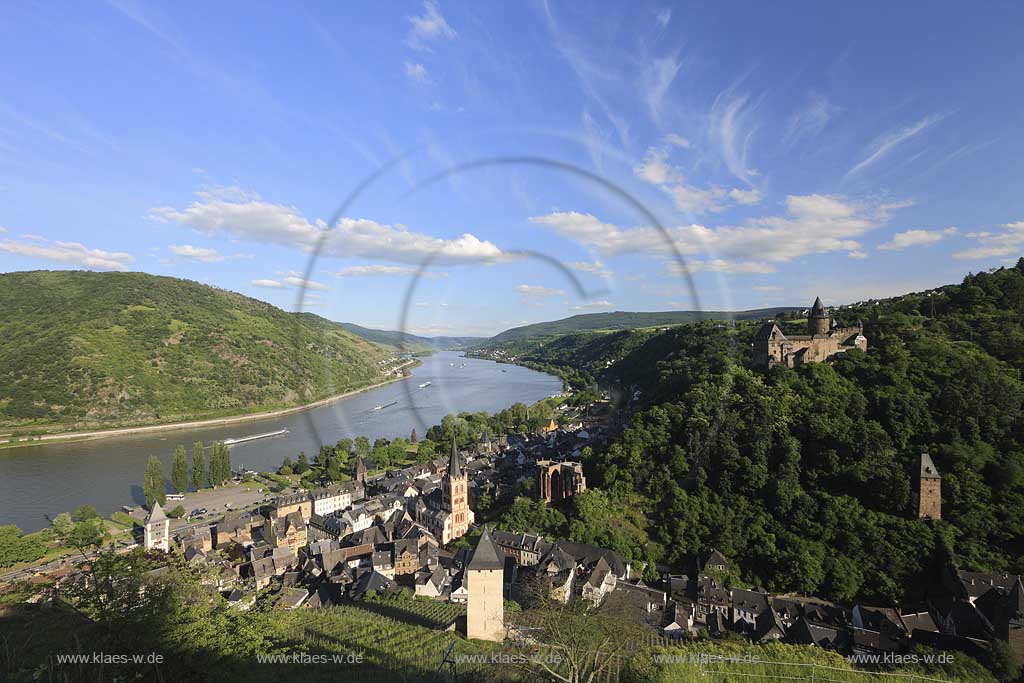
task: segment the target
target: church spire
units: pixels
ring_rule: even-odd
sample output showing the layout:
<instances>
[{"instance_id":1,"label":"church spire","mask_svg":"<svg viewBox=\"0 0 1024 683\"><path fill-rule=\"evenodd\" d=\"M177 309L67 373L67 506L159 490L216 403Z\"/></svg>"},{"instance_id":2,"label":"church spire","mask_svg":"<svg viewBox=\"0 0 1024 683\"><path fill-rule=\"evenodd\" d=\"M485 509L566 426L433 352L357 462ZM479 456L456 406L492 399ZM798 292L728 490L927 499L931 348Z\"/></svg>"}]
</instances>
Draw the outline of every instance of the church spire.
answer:
<instances>
[{"instance_id":1,"label":"church spire","mask_svg":"<svg viewBox=\"0 0 1024 683\"><path fill-rule=\"evenodd\" d=\"M457 447L455 438L453 437L452 449L451 452L448 465L448 476L451 478L460 478L462 475L462 470L461 459Z\"/></svg>"}]
</instances>

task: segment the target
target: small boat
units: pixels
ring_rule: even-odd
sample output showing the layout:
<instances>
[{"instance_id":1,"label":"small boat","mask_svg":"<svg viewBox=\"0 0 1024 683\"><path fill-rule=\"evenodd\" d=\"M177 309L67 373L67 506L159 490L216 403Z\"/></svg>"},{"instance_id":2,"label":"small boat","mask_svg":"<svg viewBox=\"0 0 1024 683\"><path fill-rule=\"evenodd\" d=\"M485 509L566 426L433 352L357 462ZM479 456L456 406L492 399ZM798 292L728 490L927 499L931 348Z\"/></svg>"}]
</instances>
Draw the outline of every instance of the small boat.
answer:
<instances>
[{"instance_id":1,"label":"small boat","mask_svg":"<svg viewBox=\"0 0 1024 683\"><path fill-rule=\"evenodd\" d=\"M417 385L422 389L431 386L432 382L428 381Z\"/></svg>"},{"instance_id":2,"label":"small boat","mask_svg":"<svg viewBox=\"0 0 1024 683\"><path fill-rule=\"evenodd\" d=\"M379 410L395 405L399 401L395 400L397 401L391 401L391 402L375 406L373 410Z\"/></svg>"},{"instance_id":3,"label":"small boat","mask_svg":"<svg viewBox=\"0 0 1024 683\"><path fill-rule=\"evenodd\" d=\"M264 433L243 437L225 439L222 443L227 446L238 444L259 439L274 437L288 433L288 429L282 429L276 431Z\"/></svg>"}]
</instances>

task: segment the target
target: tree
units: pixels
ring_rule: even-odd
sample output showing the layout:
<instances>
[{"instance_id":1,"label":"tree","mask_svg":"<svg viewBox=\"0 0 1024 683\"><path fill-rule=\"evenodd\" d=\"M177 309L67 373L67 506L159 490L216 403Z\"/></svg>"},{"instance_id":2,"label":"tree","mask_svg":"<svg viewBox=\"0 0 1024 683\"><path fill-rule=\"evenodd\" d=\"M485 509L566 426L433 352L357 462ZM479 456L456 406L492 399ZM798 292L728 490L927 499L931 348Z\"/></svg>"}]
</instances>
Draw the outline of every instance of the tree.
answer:
<instances>
[{"instance_id":1,"label":"tree","mask_svg":"<svg viewBox=\"0 0 1024 683\"><path fill-rule=\"evenodd\" d=\"M348 438L343 438L337 441L335 450L336 454L346 459L352 451L353 443L352 439Z\"/></svg>"},{"instance_id":2,"label":"tree","mask_svg":"<svg viewBox=\"0 0 1024 683\"><path fill-rule=\"evenodd\" d=\"M179 519L185 515L185 510L183 506L179 504L174 508L167 512L167 517L174 519Z\"/></svg>"},{"instance_id":3,"label":"tree","mask_svg":"<svg viewBox=\"0 0 1024 683\"><path fill-rule=\"evenodd\" d=\"M189 479L189 474L187 456L184 445L178 445L174 450L172 466L171 480L172 486L177 493L183 493L188 489Z\"/></svg>"},{"instance_id":4,"label":"tree","mask_svg":"<svg viewBox=\"0 0 1024 683\"><path fill-rule=\"evenodd\" d=\"M206 475L205 450L202 442L198 441L193 444L192 469L191 477L193 489L197 491L203 488L206 484L207 479Z\"/></svg>"},{"instance_id":5,"label":"tree","mask_svg":"<svg viewBox=\"0 0 1024 683\"><path fill-rule=\"evenodd\" d=\"M411 432L410 439L410 443L415 444L418 442L418 436L417 432L415 428L413 428Z\"/></svg>"},{"instance_id":6,"label":"tree","mask_svg":"<svg viewBox=\"0 0 1024 683\"><path fill-rule=\"evenodd\" d=\"M74 525L74 523L70 514L66 512L63 512L59 514L52 520L51 525L58 538L66 538L70 533Z\"/></svg>"},{"instance_id":7,"label":"tree","mask_svg":"<svg viewBox=\"0 0 1024 683\"><path fill-rule=\"evenodd\" d=\"M435 442L428 438L426 438L419 442L416 457L417 464L432 460L436 454L436 446Z\"/></svg>"},{"instance_id":8,"label":"tree","mask_svg":"<svg viewBox=\"0 0 1024 683\"><path fill-rule=\"evenodd\" d=\"M163 464L156 456L150 456L147 465L144 478L143 489L147 507L152 509L154 502L159 502L162 506L166 500L166 485Z\"/></svg>"},{"instance_id":9,"label":"tree","mask_svg":"<svg viewBox=\"0 0 1024 683\"><path fill-rule=\"evenodd\" d=\"M72 517L75 522L80 522L92 519L101 519L101 516L94 506L87 504L83 504L77 507Z\"/></svg>"},{"instance_id":10,"label":"tree","mask_svg":"<svg viewBox=\"0 0 1024 683\"><path fill-rule=\"evenodd\" d=\"M0 526L0 567L9 567L20 562L32 562L42 557L46 551L46 544L40 535L22 536L20 529L14 525Z\"/></svg>"},{"instance_id":11,"label":"tree","mask_svg":"<svg viewBox=\"0 0 1024 683\"><path fill-rule=\"evenodd\" d=\"M230 451L227 445L222 442L217 442L211 447L210 466L210 483L215 486L222 486L231 479L232 475L230 459Z\"/></svg>"},{"instance_id":12,"label":"tree","mask_svg":"<svg viewBox=\"0 0 1024 683\"><path fill-rule=\"evenodd\" d=\"M359 457L365 458L369 456L371 450L368 438L364 436L360 436L355 439L354 446L356 455Z\"/></svg>"},{"instance_id":13,"label":"tree","mask_svg":"<svg viewBox=\"0 0 1024 683\"><path fill-rule=\"evenodd\" d=\"M299 454L298 460L294 469L295 473L302 475L309 471L310 467L305 453L304 451Z\"/></svg>"}]
</instances>

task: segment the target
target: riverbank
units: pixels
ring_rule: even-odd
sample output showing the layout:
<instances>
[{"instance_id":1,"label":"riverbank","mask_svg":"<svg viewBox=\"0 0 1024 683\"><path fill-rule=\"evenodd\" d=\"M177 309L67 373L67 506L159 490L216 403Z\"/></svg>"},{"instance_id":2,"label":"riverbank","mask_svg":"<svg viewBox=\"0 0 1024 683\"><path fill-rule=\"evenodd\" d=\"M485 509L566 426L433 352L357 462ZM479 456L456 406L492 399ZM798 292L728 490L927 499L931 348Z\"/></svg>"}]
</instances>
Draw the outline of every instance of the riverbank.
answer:
<instances>
[{"instance_id":1,"label":"riverbank","mask_svg":"<svg viewBox=\"0 0 1024 683\"><path fill-rule=\"evenodd\" d=\"M252 413L199 420L162 424L62 433L57 433L27 436L5 435L8 441L0 444L0 449L5 449L36 445L43 443L59 443L90 440L109 437L124 436L187 429L227 426L288 416L320 407L409 378L409 373L404 375L329 397L307 404L257 413ZM410 365L415 366L421 362L414 359L396 367L394 371L402 370Z\"/></svg>"}]
</instances>

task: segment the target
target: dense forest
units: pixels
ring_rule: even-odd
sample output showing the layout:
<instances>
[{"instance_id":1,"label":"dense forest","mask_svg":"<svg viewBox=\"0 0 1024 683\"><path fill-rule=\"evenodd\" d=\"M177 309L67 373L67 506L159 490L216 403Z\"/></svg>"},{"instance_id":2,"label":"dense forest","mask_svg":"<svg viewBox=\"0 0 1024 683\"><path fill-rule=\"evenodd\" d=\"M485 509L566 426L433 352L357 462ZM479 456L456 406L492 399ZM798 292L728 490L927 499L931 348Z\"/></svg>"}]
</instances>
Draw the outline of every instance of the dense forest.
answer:
<instances>
[{"instance_id":1,"label":"dense forest","mask_svg":"<svg viewBox=\"0 0 1024 683\"><path fill-rule=\"evenodd\" d=\"M39 271L0 274L0 427L84 428L163 422L298 405L380 380L377 360L388 356L381 348L316 315L288 313L253 298L186 280L135 273L67 271Z\"/></svg>"},{"instance_id":2,"label":"dense forest","mask_svg":"<svg viewBox=\"0 0 1024 683\"><path fill-rule=\"evenodd\" d=\"M834 363L758 371L751 369L750 351L757 324L704 322L655 333L647 331L571 335L522 348L524 362L545 362L579 383L591 377L622 396L641 395L629 427L609 448L587 453L588 483L601 489L600 499L577 501L566 518L587 512L593 519L630 520L633 524L576 525L576 531L631 555L683 567L699 551L715 546L738 562L743 582L773 590L890 602L916 600L946 566L1024 573L1024 384L1024 258L1014 267L968 276L959 284L836 311L840 323L864 320L869 352L851 351ZM922 451L929 451L943 478L943 521L917 521L912 507L912 472ZM509 519L523 525L571 527L567 520L546 518L522 505ZM799 313L781 318L784 329L800 327Z\"/></svg>"}]
</instances>

